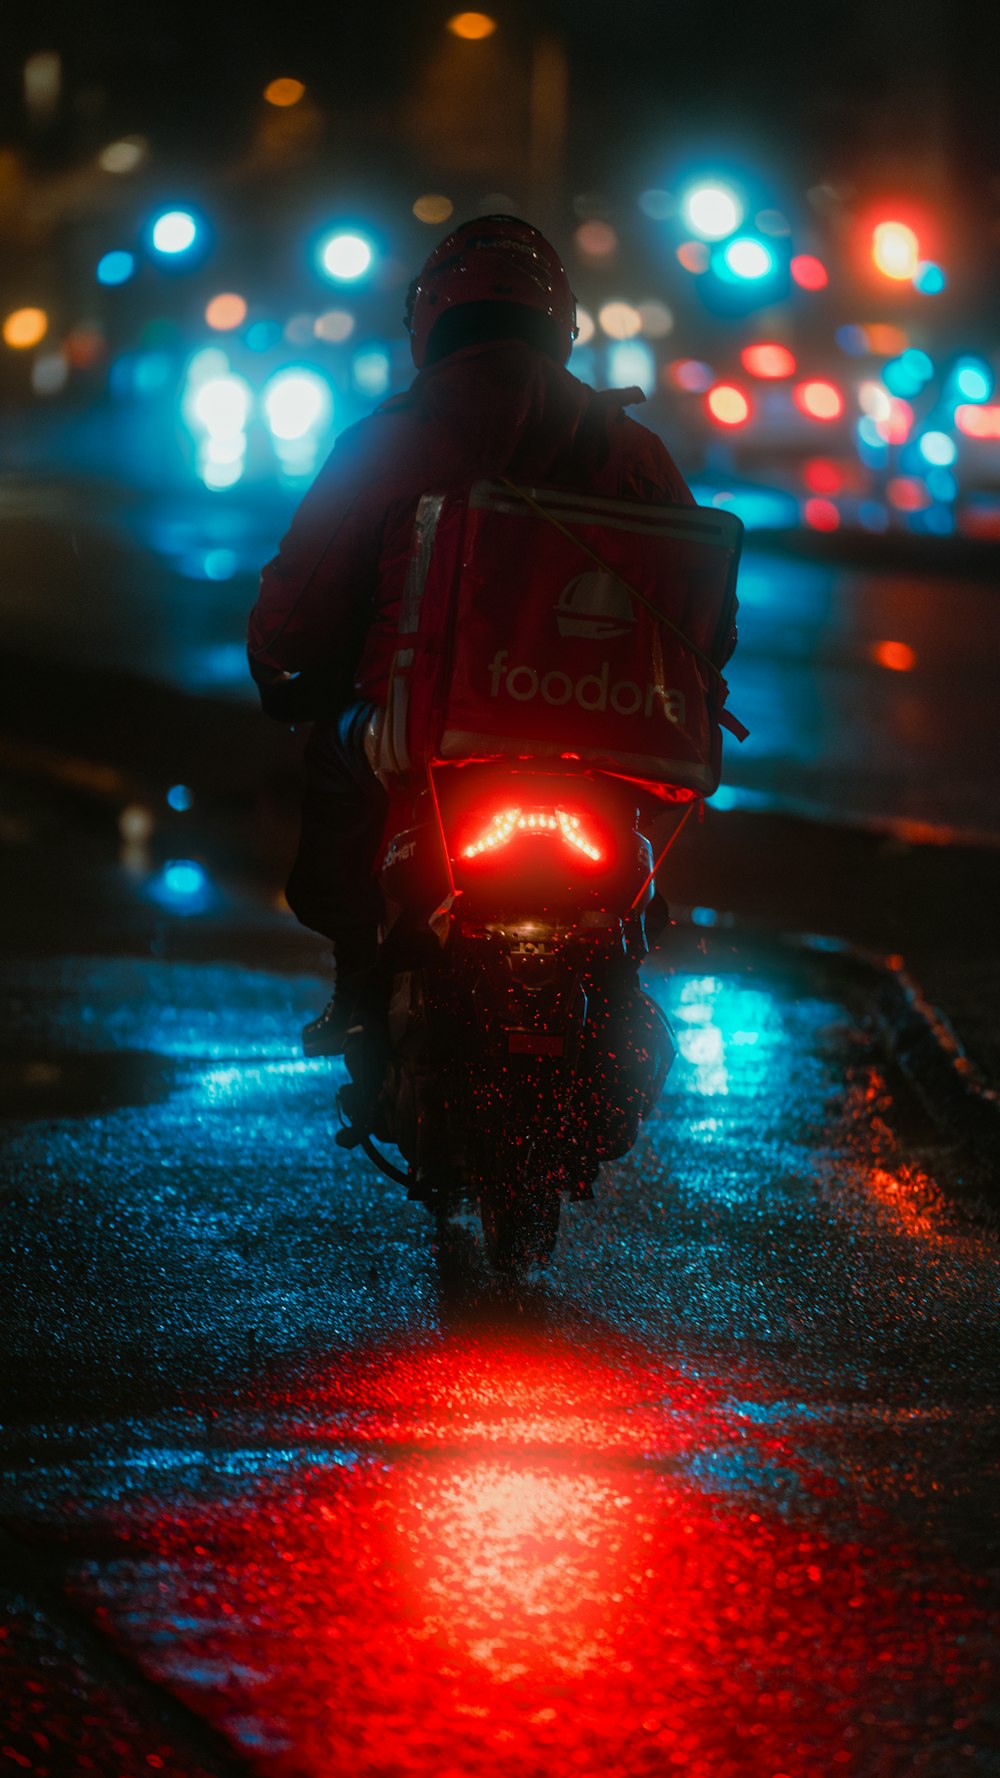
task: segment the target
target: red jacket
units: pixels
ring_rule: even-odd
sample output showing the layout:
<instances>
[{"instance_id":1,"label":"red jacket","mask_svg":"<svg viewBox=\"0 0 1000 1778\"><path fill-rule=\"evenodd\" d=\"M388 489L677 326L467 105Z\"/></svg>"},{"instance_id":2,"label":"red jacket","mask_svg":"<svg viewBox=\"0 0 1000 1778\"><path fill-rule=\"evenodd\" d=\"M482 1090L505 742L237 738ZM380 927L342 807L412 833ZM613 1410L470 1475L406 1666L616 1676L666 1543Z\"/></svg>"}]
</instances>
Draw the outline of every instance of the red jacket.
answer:
<instances>
[{"instance_id":1,"label":"red jacket","mask_svg":"<svg viewBox=\"0 0 1000 1778\"><path fill-rule=\"evenodd\" d=\"M468 347L419 372L407 393L394 398L342 435L298 509L275 557L263 570L257 602L250 616L248 646L252 673L265 686L283 672L331 676L363 698L384 702L417 501L423 493L458 489L499 472L528 485L560 487L658 504L693 504L692 496L672 459L654 434L625 416L622 408L644 399L639 389L596 392L542 354L517 340Z\"/></svg>"}]
</instances>

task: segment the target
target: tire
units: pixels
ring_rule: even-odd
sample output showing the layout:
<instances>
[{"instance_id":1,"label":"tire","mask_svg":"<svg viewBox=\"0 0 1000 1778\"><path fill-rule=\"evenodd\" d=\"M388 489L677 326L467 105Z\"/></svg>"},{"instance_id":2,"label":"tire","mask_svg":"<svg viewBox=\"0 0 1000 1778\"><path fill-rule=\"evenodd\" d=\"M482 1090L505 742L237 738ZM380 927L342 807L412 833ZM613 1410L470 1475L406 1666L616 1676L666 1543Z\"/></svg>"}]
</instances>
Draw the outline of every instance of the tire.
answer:
<instances>
[{"instance_id":1,"label":"tire","mask_svg":"<svg viewBox=\"0 0 1000 1778\"><path fill-rule=\"evenodd\" d=\"M560 1195L558 1185L545 1169L537 1170L533 1160L535 1145L530 1142L512 1142L500 1146L493 1174L480 1185L479 1203L486 1253L491 1265L500 1276L513 1278L547 1265L554 1251L559 1229Z\"/></svg>"}]
</instances>

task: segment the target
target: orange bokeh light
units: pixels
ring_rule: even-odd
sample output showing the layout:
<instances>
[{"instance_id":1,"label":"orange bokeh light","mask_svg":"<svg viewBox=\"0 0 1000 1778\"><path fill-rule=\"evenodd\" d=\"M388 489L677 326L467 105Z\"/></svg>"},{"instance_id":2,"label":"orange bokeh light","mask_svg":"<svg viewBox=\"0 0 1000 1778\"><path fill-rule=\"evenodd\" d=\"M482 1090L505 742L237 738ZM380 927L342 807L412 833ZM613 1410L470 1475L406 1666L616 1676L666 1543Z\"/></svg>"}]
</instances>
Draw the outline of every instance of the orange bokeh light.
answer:
<instances>
[{"instance_id":1,"label":"orange bokeh light","mask_svg":"<svg viewBox=\"0 0 1000 1778\"><path fill-rule=\"evenodd\" d=\"M793 375L796 369L796 357L784 346L777 343L757 343L744 348L741 354L741 362L749 374L766 379L784 378Z\"/></svg>"},{"instance_id":2,"label":"orange bokeh light","mask_svg":"<svg viewBox=\"0 0 1000 1778\"><path fill-rule=\"evenodd\" d=\"M833 384L819 379L798 384L793 391L793 398L800 411L811 418L823 421L832 421L840 417L843 411L843 398L840 392Z\"/></svg>"},{"instance_id":3,"label":"orange bokeh light","mask_svg":"<svg viewBox=\"0 0 1000 1778\"><path fill-rule=\"evenodd\" d=\"M873 645L872 656L876 663L890 670L903 672L912 670L916 664L917 657L913 648L902 642L890 640L884 640Z\"/></svg>"},{"instance_id":4,"label":"orange bokeh light","mask_svg":"<svg viewBox=\"0 0 1000 1778\"><path fill-rule=\"evenodd\" d=\"M707 394L707 404L712 417L722 425L737 426L746 422L750 413L750 405L747 397L741 390L729 385L717 385Z\"/></svg>"},{"instance_id":5,"label":"orange bokeh light","mask_svg":"<svg viewBox=\"0 0 1000 1778\"><path fill-rule=\"evenodd\" d=\"M7 345L16 349L27 349L39 343L44 337L48 328L48 319L44 310L30 307L20 309L9 314L3 324L3 338Z\"/></svg>"},{"instance_id":6,"label":"orange bokeh light","mask_svg":"<svg viewBox=\"0 0 1000 1778\"><path fill-rule=\"evenodd\" d=\"M238 327L246 317L247 311L246 301L236 293L220 293L209 302L205 310L205 320L212 329L219 331L226 331Z\"/></svg>"},{"instance_id":7,"label":"orange bokeh light","mask_svg":"<svg viewBox=\"0 0 1000 1778\"><path fill-rule=\"evenodd\" d=\"M815 495L805 501L803 507L803 515L807 524L812 528L824 532L836 531L840 525L840 513L836 505L830 499Z\"/></svg>"},{"instance_id":8,"label":"orange bokeh light","mask_svg":"<svg viewBox=\"0 0 1000 1778\"><path fill-rule=\"evenodd\" d=\"M264 90L263 97L267 103L280 108L286 108L294 105L301 100L305 92L304 83L292 78L279 78L270 82Z\"/></svg>"},{"instance_id":9,"label":"orange bokeh light","mask_svg":"<svg viewBox=\"0 0 1000 1778\"><path fill-rule=\"evenodd\" d=\"M816 291L826 287L829 281L827 269L819 259L811 255L794 255L790 264L790 271L793 281L801 288L811 291Z\"/></svg>"},{"instance_id":10,"label":"orange bokeh light","mask_svg":"<svg viewBox=\"0 0 1000 1778\"><path fill-rule=\"evenodd\" d=\"M482 12L466 11L453 16L448 22L447 27L450 32L464 41L481 41L492 35L497 29L496 20Z\"/></svg>"}]
</instances>

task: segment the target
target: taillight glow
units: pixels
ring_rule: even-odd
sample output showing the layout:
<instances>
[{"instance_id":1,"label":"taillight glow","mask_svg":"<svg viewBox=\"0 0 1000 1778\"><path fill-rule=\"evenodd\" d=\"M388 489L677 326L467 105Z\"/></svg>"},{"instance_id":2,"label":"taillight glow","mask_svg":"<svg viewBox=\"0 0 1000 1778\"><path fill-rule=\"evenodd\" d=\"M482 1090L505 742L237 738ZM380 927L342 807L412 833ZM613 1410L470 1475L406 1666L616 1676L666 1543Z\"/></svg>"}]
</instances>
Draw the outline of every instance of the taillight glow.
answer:
<instances>
[{"instance_id":1,"label":"taillight glow","mask_svg":"<svg viewBox=\"0 0 1000 1778\"><path fill-rule=\"evenodd\" d=\"M494 814L476 840L462 848L461 857L469 859L500 850L517 834L559 835L567 845L583 854L594 862L601 862L604 853L585 829L581 817L558 806L554 809L530 809L510 808Z\"/></svg>"}]
</instances>

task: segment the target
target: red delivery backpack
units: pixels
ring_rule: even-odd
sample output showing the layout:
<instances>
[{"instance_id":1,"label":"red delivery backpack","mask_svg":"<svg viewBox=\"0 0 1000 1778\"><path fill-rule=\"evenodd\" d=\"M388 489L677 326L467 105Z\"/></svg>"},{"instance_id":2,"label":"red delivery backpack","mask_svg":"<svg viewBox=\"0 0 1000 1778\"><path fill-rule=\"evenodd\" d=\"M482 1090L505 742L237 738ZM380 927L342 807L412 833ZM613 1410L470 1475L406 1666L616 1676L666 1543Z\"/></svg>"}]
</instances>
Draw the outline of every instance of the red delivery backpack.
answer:
<instances>
[{"instance_id":1,"label":"red delivery backpack","mask_svg":"<svg viewBox=\"0 0 1000 1778\"><path fill-rule=\"evenodd\" d=\"M669 801L709 795L717 788L721 767L721 725L743 738L747 732L724 708L726 686L721 670L735 643L736 576L744 526L734 515L712 508L649 505L547 489L522 488L504 479L477 482L467 492L424 495L418 504L380 749L379 768L389 779L416 780L437 763L512 759L567 759L635 781Z\"/></svg>"}]
</instances>

